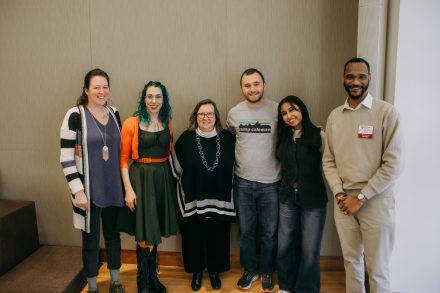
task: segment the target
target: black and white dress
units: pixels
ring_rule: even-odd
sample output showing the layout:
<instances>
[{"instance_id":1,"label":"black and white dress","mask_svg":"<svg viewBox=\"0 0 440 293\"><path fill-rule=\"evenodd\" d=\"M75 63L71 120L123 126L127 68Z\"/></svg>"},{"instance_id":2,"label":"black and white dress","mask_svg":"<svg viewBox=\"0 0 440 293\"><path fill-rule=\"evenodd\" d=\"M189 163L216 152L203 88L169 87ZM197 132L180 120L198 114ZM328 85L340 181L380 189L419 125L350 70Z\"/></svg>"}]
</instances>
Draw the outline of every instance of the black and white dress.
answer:
<instances>
[{"instance_id":1,"label":"black and white dress","mask_svg":"<svg viewBox=\"0 0 440 293\"><path fill-rule=\"evenodd\" d=\"M174 164L178 177L178 184L177 189L179 216L179 223L182 236L182 251L184 260L185 270L192 273L202 271L206 266L211 273L219 273L229 270L230 266L229 260L230 244L230 223L235 220L236 213L232 193L233 172L235 152L235 136L225 130L218 133L214 130L210 133L204 133L199 130L190 130L183 132L175 144L174 153Z\"/></svg>"}]
</instances>

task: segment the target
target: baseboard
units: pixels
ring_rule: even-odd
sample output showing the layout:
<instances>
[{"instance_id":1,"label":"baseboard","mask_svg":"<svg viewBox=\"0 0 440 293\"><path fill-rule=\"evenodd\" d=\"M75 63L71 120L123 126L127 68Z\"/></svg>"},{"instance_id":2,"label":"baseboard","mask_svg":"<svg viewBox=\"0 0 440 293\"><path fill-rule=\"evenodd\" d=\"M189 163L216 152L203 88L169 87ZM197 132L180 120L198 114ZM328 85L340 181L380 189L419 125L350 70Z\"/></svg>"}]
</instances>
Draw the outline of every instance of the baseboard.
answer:
<instances>
[{"instance_id":1,"label":"baseboard","mask_svg":"<svg viewBox=\"0 0 440 293\"><path fill-rule=\"evenodd\" d=\"M320 270L323 271L344 271L344 266L343 257L341 256L321 256L320 259Z\"/></svg>"},{"instance_id":2,"label":"baseboard","mask_svg":"<svg viewBox=\"0 0 440 293\"><path fill-rule=\"evenodd\" d=\"M321 271L344 271L343 258L339 256L321 256L320 263L320 267ZM158 251L161 266L172 266L183 267L183 260L181 252ZM122 263L136 264L136 252L133 250L122 250L121 255L121 259ZM231 263L231 267L236 268L240 268L240 261L238 255L231 255L230 258ZM106 261L106 256L105 249L101 249L100 257L102 261Z\"/></svg>"}]
</instances>

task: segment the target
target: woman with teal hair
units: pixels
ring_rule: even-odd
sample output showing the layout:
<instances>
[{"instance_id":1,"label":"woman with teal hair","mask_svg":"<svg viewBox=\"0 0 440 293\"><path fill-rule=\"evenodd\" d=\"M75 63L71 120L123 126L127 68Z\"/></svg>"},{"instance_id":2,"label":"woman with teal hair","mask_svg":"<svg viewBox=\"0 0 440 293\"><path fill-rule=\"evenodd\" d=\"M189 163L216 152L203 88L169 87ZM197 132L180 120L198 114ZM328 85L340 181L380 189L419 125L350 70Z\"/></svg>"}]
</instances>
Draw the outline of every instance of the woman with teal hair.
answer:
<instances>
[{"instance_id":1,"label":"woman with teal hair","mask_svg":"<svg viewBox=\"0 0 440 293\"><path fill-rule=\"evenodd\" d=\"M133 117L128 118L123 124L121 133L122 137L120 167L125 190L125 203L127 208L123 210L119 216L118 222L119 230L134 235L137 243L136 249L138 266L137 277L138 292L166 292L165 286L161 284L157 276L157 245L162 242L160 238L178 234L175 186L169 163L172 141L171 108L166 87L158 81L150 81L144 87L139 100L137 109ZM133 161L129 167L129 159Z\"/></svg>"}]
</instances>

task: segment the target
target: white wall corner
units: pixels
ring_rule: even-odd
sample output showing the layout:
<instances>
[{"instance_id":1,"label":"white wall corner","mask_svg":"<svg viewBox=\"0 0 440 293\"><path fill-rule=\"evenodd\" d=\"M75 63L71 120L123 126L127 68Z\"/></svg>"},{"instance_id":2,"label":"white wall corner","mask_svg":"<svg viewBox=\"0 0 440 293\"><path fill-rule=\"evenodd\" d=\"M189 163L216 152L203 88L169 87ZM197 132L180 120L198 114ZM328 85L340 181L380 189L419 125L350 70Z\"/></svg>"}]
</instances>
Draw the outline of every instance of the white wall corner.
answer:
<instances>
[{"instance_id":1,"label":"white wall corner","mask_svg":"<svg viewBox=\"0 0 440 293\"><path fill-rule=\"evenodd\" d=\"M359 0L358 27L358 33L357 52L358 56L367 60L370 64L370 68L372 76L372 80L370 84L369 91L375 97L382 99L383 95L385 72L386 41L387 23L387 16L388 0Z\"/></svg>"}]
</instances>

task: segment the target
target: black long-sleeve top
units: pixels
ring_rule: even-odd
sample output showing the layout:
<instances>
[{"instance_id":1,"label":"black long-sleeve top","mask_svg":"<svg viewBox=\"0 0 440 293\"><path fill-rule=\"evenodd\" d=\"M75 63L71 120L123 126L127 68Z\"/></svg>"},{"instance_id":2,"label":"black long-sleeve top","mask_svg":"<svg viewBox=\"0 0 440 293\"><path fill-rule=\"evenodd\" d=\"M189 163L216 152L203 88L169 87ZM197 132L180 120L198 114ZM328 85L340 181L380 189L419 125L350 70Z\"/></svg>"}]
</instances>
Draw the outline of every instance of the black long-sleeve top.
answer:
<instances>
[{"instance_id":1,"label":"black long-sleeve top","mask_svg":"<svg viewBox=\"0 0 440 293\"><path fill-rule=\"evenodd\" d=\"M233 171L235 151L235 137L229 131L223 130L218 134L220 138L220 157L217 165L213 171L209 171L203 163L196 140L196 131L186 131L180 136L175 145L174 149L177 161L181 168L181 173L178 182L178 202L180 215L185 219L196 218L215 218L230 221L234 219L236 215L232 192ZM216 157L217 149L216 136L210 138L200 137L200 142L208 167L212 167Z\"/></svg>"}]
</instances>

